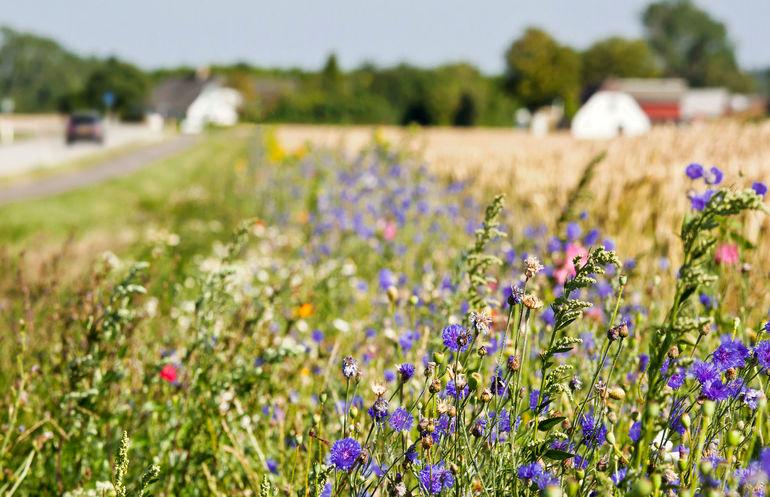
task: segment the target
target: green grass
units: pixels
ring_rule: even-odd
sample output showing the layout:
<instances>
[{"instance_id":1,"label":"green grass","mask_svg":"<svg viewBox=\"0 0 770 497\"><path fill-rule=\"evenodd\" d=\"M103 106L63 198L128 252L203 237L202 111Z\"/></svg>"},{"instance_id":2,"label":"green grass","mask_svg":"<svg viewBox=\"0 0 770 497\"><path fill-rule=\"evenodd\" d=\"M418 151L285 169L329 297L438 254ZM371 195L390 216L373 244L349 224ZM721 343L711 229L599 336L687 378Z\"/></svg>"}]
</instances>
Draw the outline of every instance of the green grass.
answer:
<instances>
[{"instance_id":1,"label":"green grass","mask_svg":"<svg viewBox=\"0 0 770 497\"><path fill-rule=\"evenodd\" d=\"M247 140L242 132L214 132L189 150L170 158L159 161L128 176L114 179L50 197L11 204L0 208L0 241L7 246L28 246L32 243L56 243L70 237L79 238L89 235L100 234L108 236L130 229L141 229L154 224L173 227L192 217L210 219L240 209L231 202L228 194L238 183L236 164L245 157ZM197 185L202 187L200 198L184 193Z\"/></svg>"}]
</instances>

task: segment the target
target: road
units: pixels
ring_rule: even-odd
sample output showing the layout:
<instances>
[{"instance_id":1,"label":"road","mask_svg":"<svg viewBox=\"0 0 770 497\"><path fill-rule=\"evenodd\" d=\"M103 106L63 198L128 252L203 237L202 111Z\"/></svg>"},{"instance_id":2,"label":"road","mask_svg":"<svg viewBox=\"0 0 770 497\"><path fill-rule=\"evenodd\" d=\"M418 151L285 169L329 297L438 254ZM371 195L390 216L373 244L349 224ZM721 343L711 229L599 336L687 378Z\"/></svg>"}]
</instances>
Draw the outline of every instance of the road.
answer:
<instances>
[{"instance_id":1,"label":"road","mask_svg":"<svg viewBox=\"0 0 770 497\"><path fill-rule=\"evenodd\" d=\"M86 157L107 150L136 143L150 143L159 141L163 139L163 133L149 128L143 125L129 125L117 123L108 123L106 129L106 139L103 145L88 143L76 143L70 146L66 145L64 138L64 130L54 135L50 134L23 139L11 144L0 145L0 177L20 175L39 168L49 168Z\"/></svg>"},{"instance_id":2,"label":"road","mask_svg":"<svg viewBox=\"0 0 770 497\"><path fill-rule=\"evenodd\" d=\"M184 151L196 142L197 137L189 135L182 135L153 144L145 146L117 157L106 159L101 163L80 170L65 172L26 183L0 188L0 205L23 200L48 196L87 186L113 177L125 175L150 164Z\"/></svg>"}]
</instances>

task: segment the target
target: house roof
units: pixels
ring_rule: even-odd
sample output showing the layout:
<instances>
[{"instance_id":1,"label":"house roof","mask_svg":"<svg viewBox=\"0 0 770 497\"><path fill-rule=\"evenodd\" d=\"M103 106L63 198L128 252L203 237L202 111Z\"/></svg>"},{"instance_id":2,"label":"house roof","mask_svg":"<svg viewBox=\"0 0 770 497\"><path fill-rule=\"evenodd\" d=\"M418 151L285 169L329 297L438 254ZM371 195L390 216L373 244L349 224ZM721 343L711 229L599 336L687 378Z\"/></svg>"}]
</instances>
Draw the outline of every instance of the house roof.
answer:
<instances>
[{"instance_id":1,"label":"house roof","mask_svg":"<svg viewBox=\"0 0 770 497\"><path fill-rule=\"evenodd\" d=\"M152 109L165 117L182 118L184 117L189 107L208 85L219 85L219 80L215 78L202 78L196 75L192 75L188 77L176 77L167 79L161 82L153 89L150 100Z\"/></svg>"},{"instance_id":2,"label":"house roof","mask_svg":"<svg viewBox=\"0 0 770 497\"><path fill-rule=\"evenodd\" d=\"M679 101L688 90L688 86L685 80L678 78L630 78L626 79L611 79L606 81L602 86L602 90L618 91L626 93L632 96L638 101Z\"/></svg>"}]
</instances>

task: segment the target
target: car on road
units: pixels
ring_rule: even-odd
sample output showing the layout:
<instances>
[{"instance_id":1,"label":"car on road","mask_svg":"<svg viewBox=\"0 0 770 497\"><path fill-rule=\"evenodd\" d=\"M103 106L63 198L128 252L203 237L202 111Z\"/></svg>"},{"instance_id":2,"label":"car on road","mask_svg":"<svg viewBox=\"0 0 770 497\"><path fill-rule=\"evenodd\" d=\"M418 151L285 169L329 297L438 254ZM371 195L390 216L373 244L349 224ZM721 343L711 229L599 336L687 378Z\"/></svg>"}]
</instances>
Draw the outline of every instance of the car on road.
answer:
<instances>
[{"instance_id":1,"label":"car on road","mask_svg":"<svg viewBox=\"0 0 770 497\"><path fill-rule=\"evenodd\" d=\"M104 142L104 124L101 115L95 112L76 112L69 116L66 128L66 143L69 145L77 141L86 141L95 142L101 144Z\"/></svg>"}]
</instances>

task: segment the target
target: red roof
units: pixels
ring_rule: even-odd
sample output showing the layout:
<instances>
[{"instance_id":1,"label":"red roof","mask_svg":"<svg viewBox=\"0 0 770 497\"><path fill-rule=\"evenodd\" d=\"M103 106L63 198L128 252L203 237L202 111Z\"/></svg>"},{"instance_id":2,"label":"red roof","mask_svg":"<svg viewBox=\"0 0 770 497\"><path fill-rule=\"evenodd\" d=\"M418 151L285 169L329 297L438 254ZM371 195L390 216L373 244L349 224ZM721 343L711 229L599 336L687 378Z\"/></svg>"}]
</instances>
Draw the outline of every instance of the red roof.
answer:
<instances>
[{"instance_id":1,"label":"red roof","mask_svg":"<svg viewBox=\"0 0 770 497\"><path fill-rule=\"evenodd\" d=\"M661 102L639 101L639 104L642 109L652 121L670 121L679 120L680 116L680 105L678 101Z\"/></svg>"}]
</instances>

